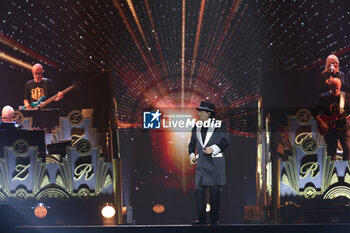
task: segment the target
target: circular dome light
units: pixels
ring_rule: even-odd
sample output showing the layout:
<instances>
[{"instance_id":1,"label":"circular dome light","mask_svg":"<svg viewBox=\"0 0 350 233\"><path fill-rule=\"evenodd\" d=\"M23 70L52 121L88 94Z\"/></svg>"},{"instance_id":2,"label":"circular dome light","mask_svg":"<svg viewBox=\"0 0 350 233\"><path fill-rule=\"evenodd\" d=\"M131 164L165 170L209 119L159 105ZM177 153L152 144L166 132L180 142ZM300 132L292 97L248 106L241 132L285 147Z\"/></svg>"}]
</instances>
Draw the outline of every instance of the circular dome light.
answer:
<instances>
[{"instance_id":1,"label":"circular dome light","mask_svg":"<svg viewBox=\"0 0 350 233\"><path fill-rule=\"evenodd\" d=\"M157 213L158 214L163 213L165 210L165 206L161 204L155 204L153 207L153 212Z\"/></svg>"},{"instance_id":2,"label":"circular dome light","mask_svg":"<svg viewBox=\"0 0 350 233\"><path fill-rule=\"evenodd\" d=\"M116 212L115 208L112 206L107 204L107 205L102 208L101 213L103 217L108 218L114 217Z\"/></svg>"},{"instance_id":3,"label":"circular dome light","mask_svg":"<svg viewBox=\"0 0 350 233\"><path fill-rule=\"evenodd\" d=\"M46 207L44 203L39 203L35 206L34 211L34 213L37 218L42 218L46 217L47 213L48 212Z\"/></svg>"}]
</instances>

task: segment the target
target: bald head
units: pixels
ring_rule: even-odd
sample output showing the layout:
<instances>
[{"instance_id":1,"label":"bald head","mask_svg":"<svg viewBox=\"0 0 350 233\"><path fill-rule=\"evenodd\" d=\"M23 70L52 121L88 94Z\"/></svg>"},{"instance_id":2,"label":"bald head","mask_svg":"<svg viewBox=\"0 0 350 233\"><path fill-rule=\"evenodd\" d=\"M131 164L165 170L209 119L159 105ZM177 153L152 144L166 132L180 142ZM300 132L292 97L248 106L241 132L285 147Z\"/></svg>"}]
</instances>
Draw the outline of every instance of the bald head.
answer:
<instances>
[{"instance_id":1,"label":"bald head","mask_svg":"<svg viewBox=\"0 0 350 233\"><path fill-rule=\"evenodd\" d=\"M14 110L11 106L7 105L8 106L3 107L2 112L2 121L5 122L12 122L13 120L14 114Z\"/></svg>"},{"instance_id":2,"label":"bald head","mask_svg":"<svg viewBox=\"0 0 350 233\"><path fill-rule=\"evenodd\" d=\"M43 66L41 64L37 63L38 64L33 65L32 70L33 77L35 82L41 82L43 79Z\"/></svg>"},{"instance_id":3,"label":"bald head","mask_svg":"<svg viewBox=\"0 0 350 233\"><path fill-rule=\"evenodd\" d=\"M330 90L332 95L336 96L340 95L340 91L341 87L342 84L340 79L338 78L332 78L330 81Z\"/></svg>"}]
</instances>

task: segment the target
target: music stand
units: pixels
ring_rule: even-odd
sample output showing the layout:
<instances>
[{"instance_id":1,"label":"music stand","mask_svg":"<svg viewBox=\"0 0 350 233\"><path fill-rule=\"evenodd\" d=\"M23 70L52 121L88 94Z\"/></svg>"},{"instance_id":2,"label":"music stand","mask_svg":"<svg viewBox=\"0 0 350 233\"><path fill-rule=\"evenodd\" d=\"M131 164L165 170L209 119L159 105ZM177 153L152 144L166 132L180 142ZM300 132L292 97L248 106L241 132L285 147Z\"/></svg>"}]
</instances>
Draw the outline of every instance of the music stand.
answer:
<instances>
[{"instance_id":1,"label":"music stand","mask_svg":"<svg viewBox=\"0 0 350 233\"><path fill-rule=\"evenodd\" d=\"M59 108L43 109L38 108L34 110L30 109L20 110L25 117L32 117L33 119L33 127L37 127L42 129L45 128L52 128L59 125Z\"/></svg>"}]
</instances>

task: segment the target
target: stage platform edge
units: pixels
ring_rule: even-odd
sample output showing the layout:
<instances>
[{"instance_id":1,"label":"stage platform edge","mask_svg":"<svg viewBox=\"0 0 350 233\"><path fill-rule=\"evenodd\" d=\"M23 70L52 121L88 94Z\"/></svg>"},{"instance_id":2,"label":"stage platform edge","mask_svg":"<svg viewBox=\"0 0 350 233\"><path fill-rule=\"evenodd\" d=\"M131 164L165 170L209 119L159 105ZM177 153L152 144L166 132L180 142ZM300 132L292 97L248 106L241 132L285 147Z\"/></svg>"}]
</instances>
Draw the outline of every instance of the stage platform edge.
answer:
<instances>
[{"instance_id":1,"label":"stage platform edge","mask_svg":"<svg viewBox=\"0 0 350 233\"><path fill-rule=\"evenodd\" d=\"M20 233L78 233L82 232L87 233L131 233L173 233L177 232L186 233L215 233L219 232L226 233L257 233L264 232L275 233L284 232L282 233L309 232L327 233L334 232L341 233L350 232L350 224L233 224L231 225L223 225L211 226L203 225L199 226L185 225L127 225L105 226L22 226L13 228L13 232Z\"/></svg>"}]
</instances>

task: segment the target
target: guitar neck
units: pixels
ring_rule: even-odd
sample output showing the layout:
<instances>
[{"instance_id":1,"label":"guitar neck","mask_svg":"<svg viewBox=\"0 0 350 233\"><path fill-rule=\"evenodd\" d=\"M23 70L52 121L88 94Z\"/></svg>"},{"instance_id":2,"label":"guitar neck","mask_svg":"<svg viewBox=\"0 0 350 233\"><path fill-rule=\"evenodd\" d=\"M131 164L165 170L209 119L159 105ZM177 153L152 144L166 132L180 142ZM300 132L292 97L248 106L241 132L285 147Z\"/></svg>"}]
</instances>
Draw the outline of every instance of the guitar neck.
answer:
<instances>
[{"instance_id":1,"label":"guitar neck","mask_svg":"<svg viewBox=\"0 0 350 233\"><path fill-rule=\"evenodd\" d=\"M41 104L40 103L40 108L42 108L46 106L48 104L55 100L58 96L58 94L55 95L51 97ZM65 94L70 91L74 88L74 85L71 86L63 90L62 93Z\"/></svg>"}]
</instances>

